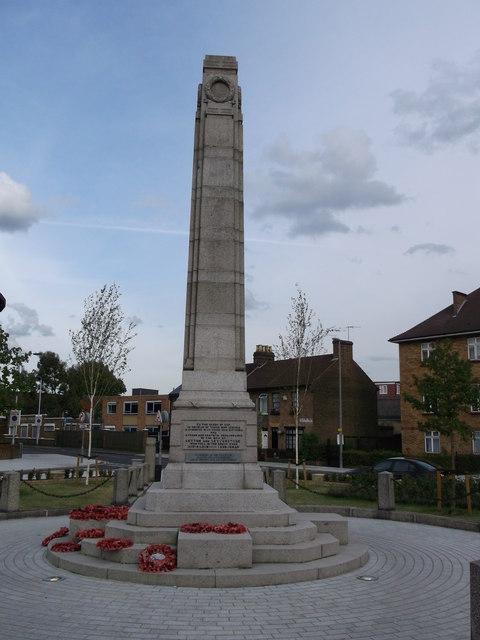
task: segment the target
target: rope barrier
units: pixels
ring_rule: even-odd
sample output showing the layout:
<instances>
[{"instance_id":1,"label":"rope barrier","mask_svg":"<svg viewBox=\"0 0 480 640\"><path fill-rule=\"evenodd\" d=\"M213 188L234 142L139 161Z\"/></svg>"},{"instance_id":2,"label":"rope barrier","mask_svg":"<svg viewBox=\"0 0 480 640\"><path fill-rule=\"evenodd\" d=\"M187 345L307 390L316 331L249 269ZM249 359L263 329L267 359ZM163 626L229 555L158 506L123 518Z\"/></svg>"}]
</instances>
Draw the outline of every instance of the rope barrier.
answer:
<instances>
[{"instance_id":1,"label":"rope barrier","mask_svg":"<svg viewBox=\"0 0 480 640\"><path fill-rule=\"evenodd\" d=\"M22 479L21 482L33 490L43 495L51 497L60 498L65 498L76 497L88 494L103 486L113 478L109 477L99 484L97 484L93 487L87 490L83 491L79 493L66 495L60 495L44 491L39 488L34 486L25 480Z\"/></svg>"}]
</instances>

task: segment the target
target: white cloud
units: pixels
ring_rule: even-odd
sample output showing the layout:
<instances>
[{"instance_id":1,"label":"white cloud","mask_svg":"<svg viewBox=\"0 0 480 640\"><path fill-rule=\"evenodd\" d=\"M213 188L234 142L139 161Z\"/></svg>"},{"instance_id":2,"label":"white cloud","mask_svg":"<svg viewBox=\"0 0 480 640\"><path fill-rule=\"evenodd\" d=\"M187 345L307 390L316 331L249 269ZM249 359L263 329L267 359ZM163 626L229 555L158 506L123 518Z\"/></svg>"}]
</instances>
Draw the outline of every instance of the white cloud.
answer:
<instances>
[{"instance_id":1,"label":"white cloud","mask_svg":"<svg viewBox=\"0 0 480 640\"><path fill-rule=\"evenodd\" d=\"M22 337L29 336L35 333L41 336L46 337L55 335L52 327L40 323L37 311L29 307L22 303L12 303L8 305L8 312L12 311L16 312L16 318L9 314L5 326L5 330L13 337Z\"/></svg>"},{"instance_id":2,"label":"white cloud","mask_svg":"<svg viewBox=\"0 0 480 640\"><path fill-rule=\"evenodd\" d=\"M5 172L0 172L0 231L8 232L25 231L31 226L42 218L45 214L39 206L35 204L28 188L24 185L16 182Z\"/></svg>"},{"instance_id":3,"label":"white cloud","mask_svg":"<svg viewBox=\"0 0 480 640\"><path fill-rule=\"evenodd\" d=\"M453 247L444 244L426 243L422 244L418 244L411 247L405 252L405 255L412 255L416 253L423 253L427 255L434 254L444 255L450 253L454 252Z\"/></svg>"},{"instance_id":4,"label":"white cloud","mask_svg":"<svg viewBox=\"0 0 480 640\"><path fill-rule=\"evenodd\" d=\"M432 66L431 78L425 89L421 92L399 89L391 93L394 112L403 118L397 129L400 138L408 144L429 152L448 144L465 141L473 152L478 151L478 141L480 130L480 50L463 66L447 61L436 61Z\"/></svg>"},{"instance_id":5,"label":"white cloud","mask_svg":"<svg viewBox=\"0 0 480 640\"><path fill-rule=\"evenodd\" d=\"M245 311L265 310L270 308L269 304L265 302L259 301L251 291L247 289L245 293Z\"/></svg>"},{"instance_id":6,"label":"white cloud","mask_svg":"<svg viewBox=\"0 0 480 640\"><path fill-rule=\"evenodd\" d=\"M337 217L339 213L349 210L396 205L405 201L406 197L384 182L372 179L376 171L376 161L370 149L371 142L363 131L355 131L345 128L337 128L323 135L319 147L312 150L294 150L286 136L279 137L267 152L266 159L272 166L268 174L261 170L247 177L249 193L255 203L252 212L259 219L272 216L285 218L290 225L290 235L308 235L317 236L332 232L348 233L351 229Z\"/></svg>"}]
</instances>

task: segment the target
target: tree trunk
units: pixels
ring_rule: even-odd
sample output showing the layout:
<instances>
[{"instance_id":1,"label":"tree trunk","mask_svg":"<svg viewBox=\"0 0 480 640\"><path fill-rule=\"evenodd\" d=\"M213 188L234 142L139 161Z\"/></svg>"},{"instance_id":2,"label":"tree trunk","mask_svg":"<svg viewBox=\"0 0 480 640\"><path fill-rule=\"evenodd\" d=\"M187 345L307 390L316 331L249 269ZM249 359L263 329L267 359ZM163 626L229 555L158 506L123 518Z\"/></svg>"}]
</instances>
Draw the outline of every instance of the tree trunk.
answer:
<instances>
[{"instance_id":1,"label":"tree trunk","mask_svg":"<svg viewBox=\"0 0 480 640\"><path fill-rule=\"evenodd\" d=\"M455 435L453 431L451 434L451 466L452 472L451 479L452 483L451 502L451 513L455 515L456 509L456 487L455 464Z\"/></svg>"}]
</instances>

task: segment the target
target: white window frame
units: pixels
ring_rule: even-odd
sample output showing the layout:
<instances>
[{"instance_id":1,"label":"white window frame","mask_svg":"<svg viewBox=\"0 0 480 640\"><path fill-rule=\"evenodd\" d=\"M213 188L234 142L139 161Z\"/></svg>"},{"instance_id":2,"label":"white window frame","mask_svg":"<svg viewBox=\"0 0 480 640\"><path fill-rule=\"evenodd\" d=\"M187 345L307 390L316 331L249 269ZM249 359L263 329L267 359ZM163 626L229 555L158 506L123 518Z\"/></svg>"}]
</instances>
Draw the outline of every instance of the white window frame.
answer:
<instances>
[{"instance_id":1,"label":"white window frame","mask_svg":"<svg viewBox=\"0 0 480 640\"><path fill-rule=\"evenodd\" d=\"M138 402L134 401L128 401L123 403L123 414L126 415L138 415ZM132 406L135 405L136 407L136 411L132 411ZM126 409L128 408L129 410Z\"/></svg>"},{"instance_id":2,"label":"white window frame","mask_svg":"<svg viewBox=\"0 0 480 640\"><path fill-rule=\"evenodd\" d=\"M107 402L107 414L116 414L116 407L117 403L115 402Z\"/></svg>"},{"instance_id":3,"label":"white window frame","mask_svg":"<svg viewBox=\"0 0 480 640\"><path fill-rule=\"evenodd\" d=\"M159 400L155 401L146 401L145 406L145 412L147 415L156 414L158 410L159 411L162 411L162 402ZM160 407L155 408L157 404Z\"/></svg>"},{"instance_id":4,"label":"white window frame","mask_svg":"<svg viewBox=\"0 0 480 640\"><path fill-rule=\"evenodd\" d=\"M473 454L480 454L480 431L474 431L472 434L472 450Z\"/></svg>"},{"instance_id":5,"label":"white window frame","mask_svg":"<svg viewBox=\"0 0 480 640\"><path fill-rule=\"evenodd\" d=\"M400 395L400 383L396 383L396 395Z\"/></svg>"},{"instance_id":6,"label":"white window frame","mask_svg":"<svg viewBox=\"0 0 480 640\"><path fill-rule=\"evenodd\" d=\"M475 384L471 386L473 387L472 388L476 390L477 400L476 404L475 405L471 404L470 411L473 413L480 413L480 386L479 384Z\"/></svg>"},{"instance_id":7,"label":"white window frame","mask_svg":"<svg viewBox=\"0 0 480 640\"><path fill-rule=\"evenodd\" d=\"M280 394L276 392L272 394L272 410L278 412L280 411Z\"/></svg>"},{"instance_id":8,"label":"white window frame","mask_svg":"<svg viewBox=\"0 0 480 640\"><path fill-rule=\"evenodd\" d=\"M428 360L432 354L435 348L435 343L433 342L424 342L426 343L421 343L421 360L422 362Z\"/></svg>"},{"instance_id":9,"label":"white window frame","mask_svg":"<svg viewBox=\"0 0 480 640\"><path fill-rule=\"evenodd\" d=\"M467 338L467 344L468 360L480 360L480 337L473 338Z\"/></svg>"},{"instance_id":10,"label":"white window frame","mask_svg":"<svg viewBox=\"0 0 480 640\"><path fill-rule=\"evenodd\" d=\"M425 452L435 454L440 452L440 433L437 431L431 430L433 431L426 431L424 435Z\"/></svg>"},{"instance_id":11,"label":"white window frame","mask_svg":"<svg viewBox=\"0 0 480 640\"><path fill-rule=\"evenodd\" d=\"M381 395L388 395L388 385L386 384L379 384L378 386L380 396Z\"/></svg>"},{"instance_id":12,"label":"white window frame","mask_svg":"<svg viewBox=\"0 0 480 640\"><path fill-rule=\"evenodd\" d=\"M265 393L258 395L258 413L261 415L268 415L268 395Z\"/></svg>"}]
</instances>

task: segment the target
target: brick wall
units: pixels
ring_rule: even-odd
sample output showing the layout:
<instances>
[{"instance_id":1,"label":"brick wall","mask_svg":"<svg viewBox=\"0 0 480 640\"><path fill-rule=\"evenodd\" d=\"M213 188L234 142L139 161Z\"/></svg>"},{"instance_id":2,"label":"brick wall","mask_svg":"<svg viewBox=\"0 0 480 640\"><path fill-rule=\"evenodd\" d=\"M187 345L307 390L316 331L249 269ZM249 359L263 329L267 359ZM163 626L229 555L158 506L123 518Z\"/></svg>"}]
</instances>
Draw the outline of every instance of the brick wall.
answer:
<instances>
[{"instance_id":1,"label":"brick wall","mask_svg":"<svg viewBox=\"0 0 480 640\"><path fill-rule=\"evenodd\" d=\"M421 367L421 341L399 345L399 355L401 392L402 452L412 456L426 457L424 433L418 429L418 422L424 419L424 414L414 409L404 398L404 393L417 395L417 391L414 385L413 378L414 374L421 378L426 371ZM467 358L467 337L459 337L451 340L453 346L463 358ZM457 435L455 448L458 453L472 453L472 444L470 439L465 442ZM480 431L480 414L465 414L463 418L471 427L473 431ZM441 452L450 453L450 442L448 436L440 436ZM474 376L480 379L480 362L476 361L473 365Z\"/></svg>"}]
</instances>

